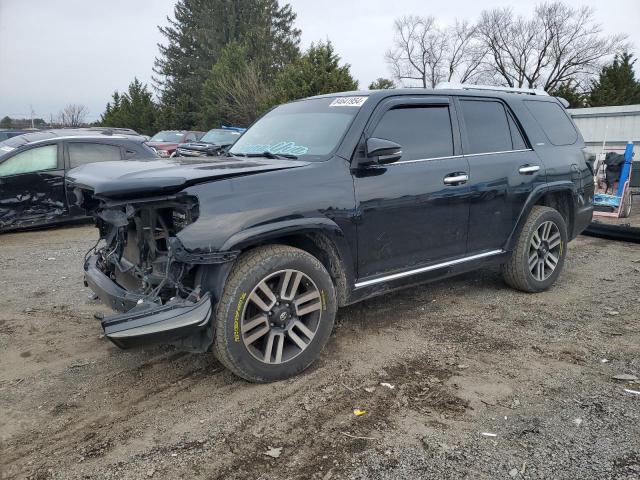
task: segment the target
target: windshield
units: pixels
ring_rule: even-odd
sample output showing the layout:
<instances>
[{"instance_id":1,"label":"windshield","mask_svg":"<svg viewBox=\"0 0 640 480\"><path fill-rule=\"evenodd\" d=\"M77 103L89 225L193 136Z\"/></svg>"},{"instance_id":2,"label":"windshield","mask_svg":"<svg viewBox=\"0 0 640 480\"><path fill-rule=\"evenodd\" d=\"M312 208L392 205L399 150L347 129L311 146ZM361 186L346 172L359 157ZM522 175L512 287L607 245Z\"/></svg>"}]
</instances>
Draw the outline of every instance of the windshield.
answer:
<instances>
[{"instance_id":1,"label":"windshield","mask_svg":"<svg viewBox=\"0 0 640 480\"><path fill-rule=\"evenodd\" d=\"M152 137L149 141L152 142L157 142L178 143L182 143L185 136L184 132L174 131L160 131Z\"/></svg>"},{"instance_id":2,"label":"windshield","mask_svg":"<svg viewBox=\"0 0 640 480\"><path fill-rule=\"evenodd\" d=\"M227 145L233 143L240 137L241 133L236 131L218 129L214 129L207 132L200 140L202 142L215 144L222 145Z\"/></svg>"},{"instance_id":3,"label":"windshield","mask_svg":"<svg viewBox=\"0 0 640 480\"><path fill-rule=\"evenodd\" d=\"M288 155L303 157L307 160L319 160L334 150L367 97L335 97L304 100L282 105L272 110L259 120L246 132L239 139L230 150L230 153L238 155L247 154L260 154L266 152L273 154ZM356 99L349 103L348 99Z\"/></svg>"}]
</instances>

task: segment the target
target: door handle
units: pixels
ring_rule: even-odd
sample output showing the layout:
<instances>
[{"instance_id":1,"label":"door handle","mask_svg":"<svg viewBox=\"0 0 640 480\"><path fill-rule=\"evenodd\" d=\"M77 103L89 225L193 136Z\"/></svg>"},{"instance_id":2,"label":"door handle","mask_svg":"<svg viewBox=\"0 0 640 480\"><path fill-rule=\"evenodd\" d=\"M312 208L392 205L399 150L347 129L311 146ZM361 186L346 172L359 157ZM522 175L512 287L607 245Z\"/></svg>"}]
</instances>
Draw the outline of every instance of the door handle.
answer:
<instances>
[{"instance_id":1,"label":"door handle","mask_svg":"<svg viewBox=\"0 0 640 480\"><path fill-rule=\"evenodd\" d=\"M524 165L519 168L519 173L522 174L531 174L536 172L540 170L540 166L538 165Z\"/></svg>"},{"instance_id":2,"label":"door handle","mask_svg":"<svg viewBox=\"0 0 640 480\"><path fill-rule=\"evenodd\" d=\"M455 173L449 175L445 177L443 181L445 185L457 185L466 183L469 179L469 176L465 173Z\"/></svg>"}]
</instances>

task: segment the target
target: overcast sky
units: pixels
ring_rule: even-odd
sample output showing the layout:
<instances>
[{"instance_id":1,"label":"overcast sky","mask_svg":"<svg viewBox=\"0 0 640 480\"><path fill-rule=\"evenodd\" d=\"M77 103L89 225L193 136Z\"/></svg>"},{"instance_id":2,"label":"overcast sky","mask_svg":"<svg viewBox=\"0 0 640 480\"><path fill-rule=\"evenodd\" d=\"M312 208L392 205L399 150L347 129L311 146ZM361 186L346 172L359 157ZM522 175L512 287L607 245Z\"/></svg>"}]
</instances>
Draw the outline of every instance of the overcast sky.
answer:
<instances>
[{"instance_id":1,"label":"overcast sky","mask_svg":"<svg viewBox=\"0 0 640 480\"><path fill-rule=\"evenodd\" d=\"M90 111L88 121L97 119L115 89L124 90L135 76L146 83L151 81L153 61L158 52L157 43L164 42L156 26L166 24L166 15L172 15L175 0L0 0L0 116L27 117L32 107L37 117L48 119L68 103L84 103ZM377 77L390 75L384 60L384 53L391 45L393 36L392 27L394 18L407 14L434 15L444 24L452 23L455 18L476 19L482 9L511 5L517 13L529 13L533 6L531 0L366 0L289 0L297 14L297 25L302 31L302 45L306 46L313 41L330 39L343 60L351 65L351 72L364 88ZM564 0L572 6L590 5L596 9L597 16L607 32L623 32L628 33L637 53L640 46L640 0Z\"/></svg>"}]
</instances>

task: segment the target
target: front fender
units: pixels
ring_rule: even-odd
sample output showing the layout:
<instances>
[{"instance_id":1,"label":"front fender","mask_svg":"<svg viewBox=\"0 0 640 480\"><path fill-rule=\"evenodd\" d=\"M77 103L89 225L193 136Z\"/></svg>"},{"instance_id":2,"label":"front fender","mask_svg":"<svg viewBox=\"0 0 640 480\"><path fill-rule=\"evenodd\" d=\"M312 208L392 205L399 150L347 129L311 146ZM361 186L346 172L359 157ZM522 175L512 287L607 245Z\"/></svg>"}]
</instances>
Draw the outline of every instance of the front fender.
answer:
<instances>
[{"instance_id":1,"label":"front fender","mask_svg":"<svg viewBox=\"0 0 640 480\"><path fill-rule=\"evenodd\" d=\"M185 249L193 254L210 256L211 252L223 253L240 252L257 245L268 243L281 243L308 250L331 268L329 272L335 275L334 265L341 265L336 269L352 275L356 255L355 194L348 162L339 157L302 167L231 178L192 186L184 191L198 198L199 214L197 220L176 234ZM328 251L334 258L326 259Z\"/></svg>"},{"instance_id":2,"label":"front fender","mask_svg":"<svg viewBox=\"0 0 640 480\"><path fill-rule=\"evenodd\" d=\"M340 305L344 305L348 300L352 286L355 281L355 263L347 239L338 224L329 218L323 217L316 218L302 218L278 221L248 228L233 235L223 244L222 251L241 251L257 245L268 243L281 243L298 247L307 250L321 261L328 270L334 281Z\"/></svg>"},{"instance_id":3,"label":"front fender","mask_svg":"<svg viewBox=\"0 0 640 480\"><path fill-rule=\"evenodd\" d=\"M226 240L220 249L222 251L237 250L241 250L251 245L271 240L275 238L294 234L321 231L329 233L333 236L338 235L342 236L342 232L337 224L328 218L301 218L297 219L279 221L251 227L236 233Z\"/></svg>"}]
</instances>

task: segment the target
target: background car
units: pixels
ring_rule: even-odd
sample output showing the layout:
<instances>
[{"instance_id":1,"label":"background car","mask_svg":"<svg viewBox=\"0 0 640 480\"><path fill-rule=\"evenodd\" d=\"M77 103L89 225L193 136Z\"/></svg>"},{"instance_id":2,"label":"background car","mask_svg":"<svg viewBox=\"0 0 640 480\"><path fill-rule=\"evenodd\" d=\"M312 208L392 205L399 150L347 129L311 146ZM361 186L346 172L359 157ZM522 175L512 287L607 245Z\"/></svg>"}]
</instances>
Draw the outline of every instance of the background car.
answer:
<instances>
[{"instance_id":1,"label":"background car","mask_svg":"<svg viewBox=\"0 0 640 480\"><path fill-rule=\"evenodd\" d=\"M197 142L179 144L176 151L177 156L187 157L210 156L217 156L225 152L227 148L234 144L246 129L235 127L221 127L223 128L210 130Z\"/></svg>"},{"instance_id":2,"label":"background car","mask_svg":"<svg viewBox=\"0 0 640 480\"><path fill-rule=\"evenodd\" d=\"M147 143L152 148L157 152L158 156L165 158L170 156L175 153L178 144L198 141L204 134L204 132L196 131L163 130L155 134Z\"/></svg>"},{"instance_id":3,"label":"background car","mask_svg":"<svg viewBox=\"0 0 640 480\"><path fill-rule=\"evenodd\" d=\"M0 142L6 140L15 136L21 135L28 132L22 130L4 129L0 131Z\"/></svg>"},{"instance_id":4,"label":"background car","mask_svg":"<svg viewBox=\"0 0 640 480\"><path fill-rule=\"evenodd\" d=\"M84 164L104 161L157 158L155 151L145 144L145 139L138 135L111 134L110 131L92 131L87 129L71 130L66 129L34 132L13 137L0 143L0 232L26 227L39 226L85 218L85 212L68 203L65 179L68 170Z\"/></svg>"}]
</instances>

